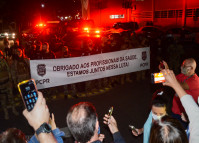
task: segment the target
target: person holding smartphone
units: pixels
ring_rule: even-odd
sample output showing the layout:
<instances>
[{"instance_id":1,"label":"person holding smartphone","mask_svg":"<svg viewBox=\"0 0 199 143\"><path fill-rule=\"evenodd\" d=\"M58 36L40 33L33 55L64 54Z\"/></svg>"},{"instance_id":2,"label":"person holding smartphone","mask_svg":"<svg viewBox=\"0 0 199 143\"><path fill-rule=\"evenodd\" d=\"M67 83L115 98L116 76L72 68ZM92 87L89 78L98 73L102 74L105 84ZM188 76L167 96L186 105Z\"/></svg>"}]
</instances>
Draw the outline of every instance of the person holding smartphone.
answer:
<instances>
[{"instance_id":1,"label":"person holding smartphone","mask_svg":"<svg viewBox=\"0 0 199 143\"><path fill-rule=\"evenodd\" d=\"M102 143L101 135L100 137L99 134L99 125L98 116L95 108L92 103L86 102L80 102L80 103L73 105L70 109L67 115L66 119L69 131L70 131L74 138L76 142L80 142L85 143L89 142L90 143ZM117 127L117 123L113 117L106 114L104 118L104 123L107 124L110 130L113 135L114 141L114 143L125 143L119 132Z\"/></svg>"},{"instance_id":2,"label":"person holding smartphone","mask_svg":"<svg viewBox=\"0 0 199 143\"><path fill-rule=\"evenodd\" d=\"M54 114L52 113L50 118L49 119L49 125L50 125L52 130L52 134L53 134L57 141L57 143L63 143L62 135L63 136L65 136L65 133L58 128L57 127L55 121ZM28 143L39 143L39 140L38 142L37 138L35 134L34 136L32 136Z\"/></svg>"},{"instance_id":3,"label":"person holding smartphone","mask_svg":"<svg viewBox=\"0 0 199 143\"><path fill-rule=\"evenodd\" d=\"M197 74L195 72L197 64L195 60L193 58L189 58L184 60L180 68L181 68L181 73L177 75L176 76L177 81L180 83L181 87L185 90L187 94L191 95L196 103L198 103L197 102L199 95L199 78ZM180 99L176 93L174 97L173 96L172 111L172 117L173 117L179 120L186 130L188 123L184 122L181 118L181 114L185 111L180 101ZM163 62L165 69L169 69L169 67L165 61L163 61ZM160 67L159 68L160 70L164 70Z\"/></svg>"},{"instance_id":4,"label":"person holding smartphone","mask_svg":"<svg viewBox=\"0 0 199 143\"><path fill-rule=\"evenodd\" d=\"M23 112L24 117L26 118L30 126L32 126L35 132L36 132L37 138L40 143L57 143L57 141L53 135L52 130L48 123L49 123L50 115L48 107L46 104L46 101L41 92L38 92L38 97L37 101L34 106L34 108L30 111L29 112L26 108Z\"/></svg>"},{"instance_id":5,"label":"person holding smartphone","mask_svg":"<svg viewBox=\"0 0 199 143\"><path fill-rule=\"evenodd\" d=\"M198 123L199 115L199 108L197 104L192 96L192 95L187 94L186 92L178 81L175 75L171 70L168 69L160 71L163 73L163 74L166 80L166 82L162 84L165 86L169 86L173 88L177 94L187 114L190 121L189 128L190 132L189 143L198 143L199 139L199 121ZM163 142L165 141L161 139L166 139L162 137L166 134L162 134L160 135L162 136L157 136L157 134L153 134L154 136L159 137L156 141L156 142L160 141L160 139L162 143ZM167 133L167 135L169 134L170 135L169 137L167 136L167 138L173 139L171 136L173 136L174 134L172 134ZM182 134L176 134L175 133L175 138L179 137ZM158 133L161 131L159 130L156 132ZM151 141L151 143L154 143L154 141ZM180 137L182 141L183 141L181 137ZM161 129L160 127L159 129Z\"/></svg>"},{"instance_id":6,"label":"person holding smartphone","mask_svg":"<svg viewBox=\"0 0 199 143\"><path fill-rule=\"evenodd\" d=\"M55 140L60 143L63 143L61 136L64 136L65 134L59 130L56 126L54 116L54 114L52 114L52 118L50 118L50 116L48 108L46 104L45 98L43 98L43 96L41 92L38 92L35 81L34 79L31 79L23 81L19 83L18 84L18 88L20 93L26 109L23 112L24 115L28 121L31 126L35 129L36 135L35 135L30 139L29 143L37 143L39 139L40 134L44 134L41 136L49 136L52 138L50 134L52 133L53 135L56 139ZM39 114L42 117L38 117ZM37 124L39 125L41 126L37 126ZM44 133L48 134L46 135Z\"/></svg>"},{"instance_id":7,"label":"person holding smartphone","mask_svg":"<svg viewBox=\"0 0 199 143\"><path fill-rule=\"evenodd\" d=\"M118 128L117 123L115 119L112 115L108 114L105 114L103 120L104 118L104 124L108 125L109 129L113 136L114 142L112 143L125 143L125 141L121 135Z\"/></svg>"},{"instance_id":8,"label":"person holding smartphone","mask_svg":"<svg viewBox=\"0 0 199 143\"><path fill-rule=\"evenodd\" d=\"M148 117L148 118L145 123L143 128L137 129L135 128L136 131L132 130L132 133L134 136L138 136L142 134L143 132L143 143L148 143L149 141L151 127L153 122L157 120L159 120L164 116L167 114L167 102L165 98L164 97L164 92L162 91L158 92L157 91L154 95L154 97L152 101L152 106L151 111Z\"/></svg>"}]
</instances>

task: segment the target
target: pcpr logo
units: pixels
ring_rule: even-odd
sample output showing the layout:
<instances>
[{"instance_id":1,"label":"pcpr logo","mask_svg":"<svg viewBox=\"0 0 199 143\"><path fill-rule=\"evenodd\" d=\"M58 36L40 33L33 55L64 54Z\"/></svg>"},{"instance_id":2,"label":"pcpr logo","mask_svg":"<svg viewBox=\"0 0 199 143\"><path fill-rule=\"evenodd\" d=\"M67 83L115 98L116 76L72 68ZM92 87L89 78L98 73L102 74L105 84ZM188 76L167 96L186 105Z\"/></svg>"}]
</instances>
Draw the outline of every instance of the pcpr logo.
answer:
<instances>
[{"instance_id":1,"label":"pcpr logo","mask_svg":"<svg viewBox=\"0 0 199 143\"><path fill-rule=\"evenodd\" d=\"M38 75L43 77L46 73L46 65L44 64L38 64L37 67L37 71Z\"/></svg>"},{"instance_id":2,"label":"pcpr logo","mask_svg":"<svg viewBox=\"0 0 199 143\"><path fill-rule=\"evenodd\" d=\"M147 58L147 52L145 51L143 52L142 53L142 60L144 60L144 62Z\"/></svg>"}]
</instances>

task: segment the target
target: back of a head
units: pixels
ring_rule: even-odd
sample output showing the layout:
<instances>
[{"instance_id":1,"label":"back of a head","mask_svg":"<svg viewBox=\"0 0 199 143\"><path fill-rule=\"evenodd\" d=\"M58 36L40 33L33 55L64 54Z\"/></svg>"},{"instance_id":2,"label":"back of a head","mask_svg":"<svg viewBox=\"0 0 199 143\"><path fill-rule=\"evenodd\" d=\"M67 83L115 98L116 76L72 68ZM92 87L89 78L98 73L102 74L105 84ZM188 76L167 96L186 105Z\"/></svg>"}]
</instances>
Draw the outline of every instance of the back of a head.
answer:
<instances>
[{"instance_id":1,"label":"back of a head","mask_svg":"<svg viewBox=\"0 0 199 143\"><path fill-rule=\"evenodd\" d=\"M166 96L167 96L164 91L160 90L158 90L153 94L152 103L151 102L152 106L161 107L167 107L168 100L167 102Z\"/></svg>"},{"instance_id":2,"label":"back of a head","mask_svg":"<svg viewBox=\"0 0 199 143\"><path fill-rule=\"evenodd\" d=\"M178 120L168 116L164 116L160 121L155 121L152 126L150 136L149 143L188 143L187 135L186 134L184 129L181 124Z\"/></svg>"},{"instance_id":3,"label":"back of a head","mask_svg":"<svg viewBox=\"0 0 199 143\"><path fill-rule=\"evenodd\" d=\"M88 142L92 137L94 134L96 129L97 115L95 107L90 103L86 102L81 102L77 104L73 106L72 106L67 115L67 124L69 129L71 133L75 139L75 140L79 142L84 143Z\"/></svg>"},{"instance_id":4,"label":"back of a head","mask_svg":"<svg viewBox=\"0 0 199 143\"><path fill-rule=\"evenodd\" d=\"M48 42L45 42L41 45L49 46Z\"/></svg>"},{"instance_id":5,"label":"back of a head","mask_svg":"<svg viewBox=\"0 0 199 143\"><path fill-rule=\"evenodd\" d=\"M0 135L0 143L26 143L26 141L25 134L21 131L18 129L14 128L10 128L8 129Z\"/></svg>"}]
</instances>

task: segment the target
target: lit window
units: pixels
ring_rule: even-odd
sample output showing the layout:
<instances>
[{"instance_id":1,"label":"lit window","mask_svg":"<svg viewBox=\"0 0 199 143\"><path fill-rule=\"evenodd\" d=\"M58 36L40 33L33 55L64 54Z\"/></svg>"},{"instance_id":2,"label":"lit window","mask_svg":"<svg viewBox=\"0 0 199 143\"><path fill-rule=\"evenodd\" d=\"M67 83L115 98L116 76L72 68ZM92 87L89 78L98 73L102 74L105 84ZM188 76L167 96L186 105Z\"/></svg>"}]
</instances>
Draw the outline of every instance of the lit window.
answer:
<instances>
[{"instance_id":1,"label":"lit window","mask_svg":"<svg viewBox=\"0 0 199 143\"><path fill-rule=\"evenodd\" d=\"M124 14L120 14L122 15L110 15L110 19L117 19L124 18Z\"/></svg>"},{"instance_id":2,"label":"lit window","mask_svg":"<svg viewBox=\"0 0 199 143\"><path fill-rule=\"evenodd\" d=\"M114 19L114 15L110 15L110 19Z\"/></svg>"}]
</instances>

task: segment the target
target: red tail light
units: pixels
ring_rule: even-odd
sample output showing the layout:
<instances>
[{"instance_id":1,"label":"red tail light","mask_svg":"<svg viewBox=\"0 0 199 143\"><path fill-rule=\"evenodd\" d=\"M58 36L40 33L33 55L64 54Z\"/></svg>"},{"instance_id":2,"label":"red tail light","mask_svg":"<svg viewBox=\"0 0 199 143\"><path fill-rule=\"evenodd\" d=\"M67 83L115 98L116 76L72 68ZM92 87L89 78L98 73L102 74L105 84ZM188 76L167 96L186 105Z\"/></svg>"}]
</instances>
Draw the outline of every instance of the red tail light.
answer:
<instances>
[{"instance_id":1,"label":"red tail light","mask_svg":"<svg viewBox=\"0 0 199 143\"><path fill-rule=\"evenodd\" d=\"M99 38L101 37L101 35L97 35L94 37Z\"/></svg>"}]
</instances>

